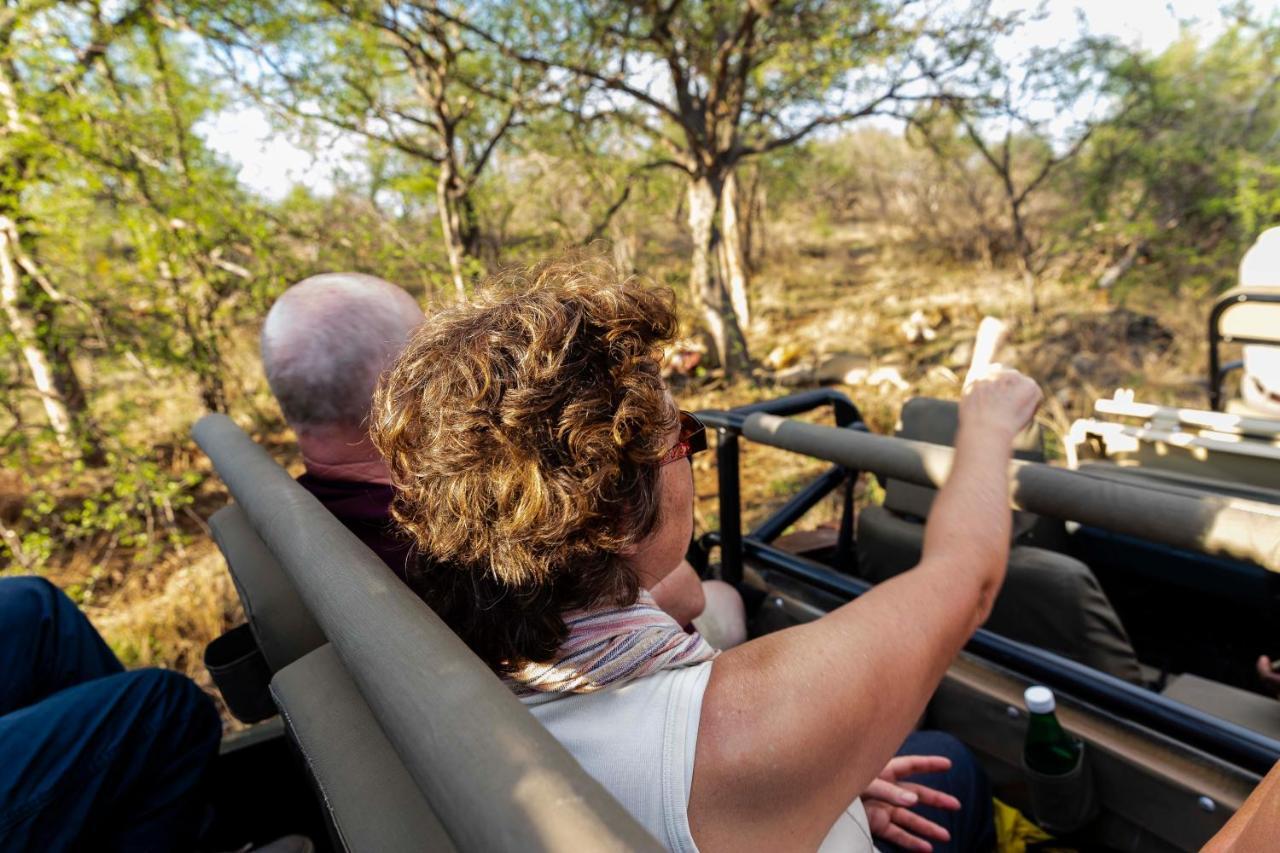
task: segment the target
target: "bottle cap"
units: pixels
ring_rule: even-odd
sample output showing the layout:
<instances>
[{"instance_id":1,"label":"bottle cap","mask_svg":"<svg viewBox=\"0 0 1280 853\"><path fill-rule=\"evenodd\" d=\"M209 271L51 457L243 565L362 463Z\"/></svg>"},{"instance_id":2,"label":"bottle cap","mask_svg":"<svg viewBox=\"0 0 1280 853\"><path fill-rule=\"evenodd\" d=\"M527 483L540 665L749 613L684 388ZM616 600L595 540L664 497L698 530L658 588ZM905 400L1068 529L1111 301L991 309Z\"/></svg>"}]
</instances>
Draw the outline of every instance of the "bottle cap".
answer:
<instances>
[{"instance_id":1,"label":"bottle cap","mask_svg":"<svg viewBox=\"0 0 1280 853\"><path fill-rule=\"evenodd\" d=\"M1026 689L1024 697L1027 708L1031 713L1040 714L1046 714L1053 713L1055 709L1055 698L1053 693L1049 688L1042 686L1033 686Z\"/></svg>"}]
</instances>

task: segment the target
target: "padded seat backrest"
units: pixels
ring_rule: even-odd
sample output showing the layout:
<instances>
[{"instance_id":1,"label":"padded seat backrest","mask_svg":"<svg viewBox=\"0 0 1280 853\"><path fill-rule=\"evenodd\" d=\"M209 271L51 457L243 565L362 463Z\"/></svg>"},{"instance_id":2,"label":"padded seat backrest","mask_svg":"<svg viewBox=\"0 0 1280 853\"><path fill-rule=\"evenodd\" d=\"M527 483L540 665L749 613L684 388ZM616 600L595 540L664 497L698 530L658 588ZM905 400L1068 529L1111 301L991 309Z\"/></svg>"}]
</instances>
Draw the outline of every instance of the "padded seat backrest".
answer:
<instances>
[{"instance_id":1,"label":"padded seat backrest","mask_svg":"<svg viewBox=\"0 0 1280 853\"><path fill-rule=\"evenodd\" d=\"M1280 302L1249 299L1249 295L1261 295L1274 297L1280 295L1280 286L1263 287L1255 286L1244 286L1228 291L1218 298L1218 304L1226 306L1217 314L1217 333L1224 339L1247 339L1280 344Z\"/></svg>"},{"instance_id":2,"label":"padded seat backrest","mask_svg":"<svg viewBox=\"0 0 1280 853\"><path fill-rule=\"evenodd\" d=\"M272 682L272 693L289 730L304 757L339 837L347 850L416 853L423 850L450 851L456 849L437 816L419 790L332 647L326 643L278 672Z\"/></svg>"},{"instance_id":3,"label":"padded seat backrest","mask_svg":"<svg viewBox=\"0 0 1280 853\"><path fill-rule=\"evenodd\" d=\"M924 397L914 397L903 406L895 433L897 437L954 447L959 424L958 402ZM885 506L896 512L926 518L936 493L935 489L889 478L885 485ZM1014 457L1027 461L1044 461L1043 436L1038 425L1032 424L1015 438Z\"/></svg>"},{"instance_id":4,"label":"padded seat backrest","mask_svg":"<svg viewBox=\"0 0 1280 853\"><path fill-rule=\"evenodd\" d=\"M1016 545L1011 548L1006 578L985 627L996 633L1049 650L1135 684L1145 683L1141 667L1120 619L1091 570L1085 564L1067 555L1036 547ZM909 570L919 563L922 551L924 526L920 522L899 516L882 507L869 506L859 513L857 532L859 572L864 579L878 583Z\"/></svg>"},{"instance_id":5,"label":"padded seat backrest","mask_svg":"<svg viewBox=\"0 0 1280 853\"><path fill-rule=\"evenodd\" d=\"M275 673L324 644L327 639L299 596L296 588L277 559L260 537L241 508L233 503L215 512L208 521L214 539L225 558L251 628L271 672Z\"/></svg>"}]
</instances>

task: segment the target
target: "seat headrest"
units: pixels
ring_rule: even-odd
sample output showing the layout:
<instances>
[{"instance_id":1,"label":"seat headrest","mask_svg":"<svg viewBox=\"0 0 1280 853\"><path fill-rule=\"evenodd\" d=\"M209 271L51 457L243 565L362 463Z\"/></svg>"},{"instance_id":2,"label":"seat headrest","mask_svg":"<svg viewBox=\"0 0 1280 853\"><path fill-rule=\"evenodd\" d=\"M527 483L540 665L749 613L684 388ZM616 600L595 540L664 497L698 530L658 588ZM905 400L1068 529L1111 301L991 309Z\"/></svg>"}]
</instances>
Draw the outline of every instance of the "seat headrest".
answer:
<instances>
[{"instance_id":1,"label":"seat headrest","mask_svg":"<svg viewBox=\"0 0 1280 853\"><path fill-rule=\"evenodd\" d=\"M959 420L957 401L915 396L904 404L895 434L897 437L949 446L954 446ZM937 490L891 479L885 483L885 507L896 513L926 518ZM1014 444L1014 457L1026 461L1044 461L1043 436L1039 426L1033 423L1016 436Z\"/></svg>"}]
</instances>

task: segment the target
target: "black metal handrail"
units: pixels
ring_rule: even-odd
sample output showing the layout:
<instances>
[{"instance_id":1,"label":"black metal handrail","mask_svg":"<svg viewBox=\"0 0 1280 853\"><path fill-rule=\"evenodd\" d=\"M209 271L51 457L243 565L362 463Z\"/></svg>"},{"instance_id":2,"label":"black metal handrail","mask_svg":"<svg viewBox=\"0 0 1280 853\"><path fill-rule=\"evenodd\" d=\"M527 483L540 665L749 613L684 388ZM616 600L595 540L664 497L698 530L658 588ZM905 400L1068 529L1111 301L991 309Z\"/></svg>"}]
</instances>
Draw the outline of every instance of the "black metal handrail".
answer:
<instances>
[{"instance_id":1,"label":"black metal handrail","mask_svg":"<svg viewBox=\"0 0 1280 853\"><path fill-rule=\"evenodd\" d=\"M848 396L836 390L825 388L802 392L771 400L762 401L725 411L708 409L697 413L701 420L715 430L721 530L724 534L721 543L721 579L736 585L742 581L742 533L739 458L739 440L745 418L760 413L786 417L804 413L826 406L831 406L836 426L866 429L861 414ZM839 552L847 555L852 547L852 485L859 473L837 465L827 471L820 479L822 486L805 492L801 499L790 502L776 515L774 523L766 530L765 541L770 541L843 482L849 485L842 514L838 546Z\"/></svg>"}]
</instances>

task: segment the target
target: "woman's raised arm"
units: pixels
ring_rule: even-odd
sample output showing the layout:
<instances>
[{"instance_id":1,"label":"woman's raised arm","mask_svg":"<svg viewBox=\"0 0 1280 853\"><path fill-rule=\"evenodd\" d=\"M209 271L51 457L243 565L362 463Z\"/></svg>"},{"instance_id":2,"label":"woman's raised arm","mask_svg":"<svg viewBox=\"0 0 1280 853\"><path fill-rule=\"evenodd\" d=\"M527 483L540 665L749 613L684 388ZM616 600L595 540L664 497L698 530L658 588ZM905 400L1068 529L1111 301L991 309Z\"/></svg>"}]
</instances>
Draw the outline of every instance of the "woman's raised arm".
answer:
<instances>
[{"instance_id":1,"label":"woman's raised arm","mask_svg":"<svg viewBox=\"0 0 1280 853\"><path fill-rule=\"evenodd\" d=\"M701 849L816 849L838 817L877 775L913 727L953 658L986 618L1003 579L1011 534L1007 471L1013 438L1032 417L1041 397L1038 387L1023 375L995 367L968 386L961 403L954 469L929 514L921 564L816 621L773 633L726 652L715 661L703 702L689 810L691 831Z\"/></svg>"}]
</instances>

